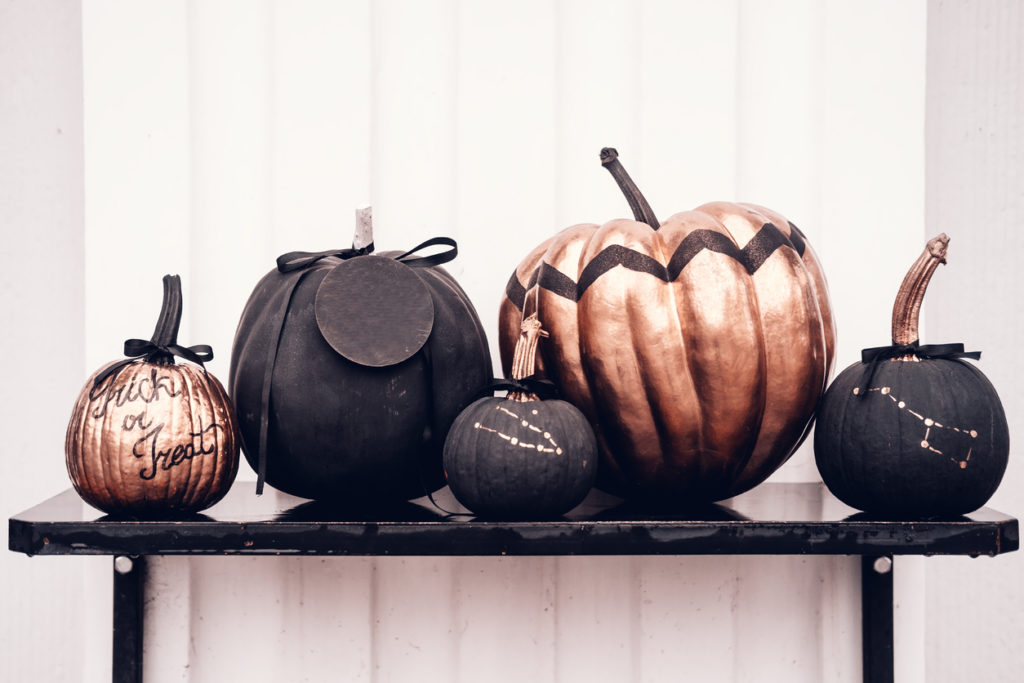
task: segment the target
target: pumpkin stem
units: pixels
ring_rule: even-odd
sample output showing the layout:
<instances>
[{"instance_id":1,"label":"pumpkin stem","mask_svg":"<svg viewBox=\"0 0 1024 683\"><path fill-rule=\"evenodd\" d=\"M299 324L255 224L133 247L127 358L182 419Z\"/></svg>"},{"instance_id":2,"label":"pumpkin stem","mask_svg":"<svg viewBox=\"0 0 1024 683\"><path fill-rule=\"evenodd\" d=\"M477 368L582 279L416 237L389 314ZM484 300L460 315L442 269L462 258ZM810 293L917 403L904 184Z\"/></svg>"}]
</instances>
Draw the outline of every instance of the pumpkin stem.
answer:
<instances>
[{"instance_id":1,"label":"pumpkin stem","mask_svg":"<svg viewBox=\"0 0 1024 683\"><path fill-rule=\"evenodd\" d=\"M365 206L356 209L356 225L352 245L353 249L362 249L373 244L372 206Z\"/></svg>"},{"instance_id":2,"label":"pumpkin stem","mask_svg":"<svg viewBox=\"0 0 1024 683\"><path fill-rule=\"evenodd\" d=\"M894 304L892 318L892 340L894 345L904 346L919 341L919 314L924 295L931 278L939 264L945 264L949 237L943 233L928 241L924 250L908 271L901 285Z\"/></svg>"},{"instance_id":3,"label":"pumpkin stem","mask_svg":"<svg viewBox=\"0 0 1024 683\"><path fill-rule=\"evenodd\" d=\"M182 293L180 275L164 275L163 280L163 299L160 314L151 341L158 346L167 346L177 344L177 339L182 313ZM167 355L166 357L162 356L153 360L153 362L164 363L173 363L173 356Z\"/></svg>"},{"instance_id":4,"label":"pumpkin stem","mask_svg":"<svg viewBox=\"0 0 1024 683\"><path fill-rule=\"evenodd\" d=\"M661 225L646 199L619 161L617 151L613 148L603 148L600 153L601 163L612 175L627 200L636 220L647 224L657 231Z\"/></svg>"},{"instance_id":5,"label":"pumpkin stem","mask_svg":"<svg viewBox=\"0 0 1024 683\"><path fill-rule=\"evenodd\" d=\"M549 336L548 332L544 331L536 313L533 313L522 320L521 327L521 334L515 348L512 364L511 373L512 379L521 380L534 374L536 369L536 354L539 338ZM507 399L522 402L540 400L536 394L525 392L513 391L508 394Z\"/></svg>"}]
</instances>

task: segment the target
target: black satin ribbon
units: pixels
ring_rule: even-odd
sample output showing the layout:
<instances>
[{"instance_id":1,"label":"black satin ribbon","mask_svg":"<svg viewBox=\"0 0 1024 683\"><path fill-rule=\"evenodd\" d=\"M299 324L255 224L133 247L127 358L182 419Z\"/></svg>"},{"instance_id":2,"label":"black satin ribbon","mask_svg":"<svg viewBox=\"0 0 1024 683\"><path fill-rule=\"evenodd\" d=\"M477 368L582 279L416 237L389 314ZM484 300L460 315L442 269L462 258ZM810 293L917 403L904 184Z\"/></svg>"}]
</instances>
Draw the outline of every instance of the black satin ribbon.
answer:
<instances>
[{"instance_id":1,"label":"black satin ribbon","mask_svg":"<svg viewBox=\"0 0 1024 683\"><path fill-rule=\"evenodd\" d=\"M412 249L393 258L411 267L429 267L444 264L454 259L457 255L457 244L453 239L445 237L436 237L423 242ZM277 260L277 267L280 272L286 273L310 267L324 258L335 257L344 260L359 256L368 255L374 251L375 245L371 243L366 246L358 249L354 248L329 250L314 252L294 251L279 256ZM415 253L433 246L447 246L447 250L431 255L411 258Z\"/></svg>"},{"instance_id":2,"label":"black satin ribbon","mask_svg":"<svg viewBox=\"0 0 1024 683\"><path fill-rule=\"evenodd\" d=\"M277 267L280 272L285 273L306 268L327 257L336 257L343 260L372 253L375 245L371 242L370 244L358 249L354 247L340 250L328 250L317 252L294 251L282 255L277 258Z\"/></svg>"},{"instance_id":3,"label":"black satin ribbon","mask_svg":"<svg viewBox=\"0 0 1024 683\"><path fill-rule=\"evenodd\" d=\"M862 349L862 362L867 363L912 355L922 359L948 359L969 358L975 360L980 360L981 351L965 352L963 343L954 343L935 345L920 345L917 340L906 345L894 345Z\"/></svg>"},{"instance_id":4,"label":"black satin ribbon","mask_svg":"<svg viewBox=\"0 0 1024 683\"><path fill-rule=\"evenodd\" d=\"M963 343L953 343L934 345L921 345L916 340L906 345L893 344L889 346L868 348L862 350L862 363L869 366L865 381L861 387L860 396L865 395L872 383L877 369L882 361L913 355L921 359L956 359L967 358L979 361L981 355L980 351L965 352Z\"/></svg>"},{"instance_id":5,"label":"black satin ribbon","mask_svg":"<svg viewBox=\"0 0 1024 683\"><path fill-rule=\"evenodd\" d=\"M558 390L552 381L537 378L535 374L521 379L493 379L487 390L488 394L500 390L507 390L511 392L518 392L534 394L543 400L558 399Z\"/></svg>"},{"instance_id":6,"label":"black satin ribbon","mask_svg":"<svg viewBox=\"0 0 1024 683\"><path fill-rule=\"evenodd\" d=\"M374 244L370 243L367 247L313 252L294 251L281 255L276 261L278 271L284 274L297 274L287 285L286 293L282 299L283 303L276 315L275 326L277 330L275 340L269 347L261 395L261 408L257 466L257 495L262 495L265 486L267 462L267 449L269 426L270 389L285 319L290 308L293 295L298 285L309 272L309 268L325 258L334 257L345 260L370 254L374 251ZM457 256L457 243L450 237L436 237L427 240L407 251L393 258L410 267L431 267L449 262ZM446 250L425 256L413 256L420 251L433 246L446 246Z\"/></svg>"},{"instance_id":7,"label":"black satin ribbon","mask_svg":"<svg viewBox=\"0 0 1024 683\"><path fill-rule=\"evenodd\" d=\"M446 237L435 237L423 242L406 252L393 258L411 267L432 267L452 261L458 254L457 244L454 239ZM447 246L447 250L426 256L409 258L419 251L434 246Z\"/></svg>"},{"instance_id":8,"label":"black satin ribbon","mask_svg":"<svg viewBox=\"0 0 1024 683\"><path fill-rule=\"evenodd\" d=\"M211 347L207 345L197 345L190 347L184 347L176 344L166 345L159 345L149 340L129 339L124 342L124 355L128 357L113 364L97 375L94 381L93 389L99 388L107 379L117 375L127 365L140 361L151 362L158 362L164 360L171 360L176 356L197 364L205 369L204 363L213 360L213 352Z\"/></svg>"}]
</instances>

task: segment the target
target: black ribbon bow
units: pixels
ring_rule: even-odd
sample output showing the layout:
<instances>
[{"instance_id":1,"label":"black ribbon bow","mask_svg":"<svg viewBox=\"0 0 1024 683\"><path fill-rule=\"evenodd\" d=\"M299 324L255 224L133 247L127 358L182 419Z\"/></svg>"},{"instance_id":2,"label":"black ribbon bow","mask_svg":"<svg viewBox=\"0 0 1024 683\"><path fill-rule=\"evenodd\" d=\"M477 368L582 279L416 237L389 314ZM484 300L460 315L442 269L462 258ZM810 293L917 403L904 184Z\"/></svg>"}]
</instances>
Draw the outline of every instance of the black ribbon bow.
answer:
<instances>
[{"instance_id":1,"label":"black ribbon bow","mask_svg":"<svg viewBox=\"0 0 1024 683\"><path fill-rule=\"evenodd\" d=\"M328 250L317 252L294 251L279 256L276 261L279 272L285 273L306 268L327 257L336 257L343 260L372 253L375 247L372 242L364 247L335 250Z\"/></svg>"},{"instance_id":2,"label":"black ribbon bow","mask_svg":"<svg viewBox=\"0 0 1024 683\"><path fill-rule=\"evenodd\" d=\"M511 392L518 392L534 394L543 400L558 399L558 390L552 381L538 378L534 374L524 378L518 379L507 378L501 379L493 379L484 395L489 395L495 391L504 390Z\"/></svg>"},{"instance_id":3,"label":"black ribbon bow","mask_svg":"<svg viewBox=\"0 0 1024 683\"><path fill-rule=\"evenodd\" d=\"M936 345L920 345L917 340L906 345L895 345L862 349L862 362L868 363L911 355L924 359L952 359L967 358L979 360L981 355L981 351L965 352L963 343L952 343Z\"/></svg>"},{"instance_id":4,"label":"black ribbon bow","mask_svg":"<svg viewBox=\"0 0 1024 683\"><path fill-rule=\"evenodd\" d=\"M415 247L393 258L411 267L429 267L444 264L454 259L457 255L457 244L453 239L445 237L436 237L423 242ZM375 247L372 242L366 247L328 250L317 252L294 251L279 256L276 262L279 272L286 273L308 268L324 258L335 257L344 260L373 253ZM450 249L431 255L409 258L414 254L421 250L433 246L446 246Z\"/></svg>"},{"instance_id":5,"label":"black ribbon bow","mask_svg":"<svg viewBox=\"0 0 1024 683\"><path fill-rule=\"evenodd\" d=\"M213 360L213 351L209 345L197 345L189 347L184 347L177 344L159 345L150 340L134 339L127 339L124 344L124 354L126 358L116 362L106 368L96 376L93 385L94 390L101 386L107 379L115 376L126 366L139 361L152 362L170 361L176 356L197 364L205 369L204 363Z\"/></svg>"},{"instance_id":6,"label":"black ribbon bow","mask_svg":"<svg viewBox=\"0 0 1024 683\"><path fill-rule=\"evenodd\" d=\"M965 358L979 360L981 356L981 351L965 352L963 343L951 343L935 345L920 345L919 341L915 340L909 344L903 345L895 344L888 346L867 348L862 350L862 363L869 367L864 384L861 388L861 396L870 387L879 364L883 361L912 355L922 359L947 359L951 360Z\"/></svg>"}]
</instances>

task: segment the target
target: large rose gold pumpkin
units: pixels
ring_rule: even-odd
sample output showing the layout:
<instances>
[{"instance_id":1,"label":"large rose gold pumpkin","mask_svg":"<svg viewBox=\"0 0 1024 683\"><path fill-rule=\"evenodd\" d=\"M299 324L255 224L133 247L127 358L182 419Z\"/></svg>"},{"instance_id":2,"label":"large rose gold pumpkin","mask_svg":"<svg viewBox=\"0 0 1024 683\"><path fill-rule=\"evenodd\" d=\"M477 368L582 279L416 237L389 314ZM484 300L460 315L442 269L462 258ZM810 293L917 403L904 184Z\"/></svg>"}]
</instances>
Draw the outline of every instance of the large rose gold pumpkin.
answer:
<instances>
[{"instance_id":1,"label":"large rose gold pumpkin","mask_svg":"<svg viewBox=\"0 0 1024 683\"><path fill-rule=\"evenodd\" d=\"M509 281L499 318L501 356L507 372L523 315L539 311L551 333L540 345L540 370L592 421L602 453L599 486L622 495L668 497L690 503L728 498L759 484L788 459L806 436L832 367L835 334L825 279L815 254L800 231L780 214L756 205L715 202L658 221L611 149L605 149L601 161L617 180L637 219L571 226L535 248L521 263Z\"/></svg>"},{"instance_id":2,"label":"large rose gold pumpkin","mask_svg":"<svg viewBox=\"0 0 1024 683\"><path fill-rule=\"evenodd\" d=\"M164 302L152 341L127 340L124 351L130 358L108 364L89 378L74 407L66 435L66 465L74 487L86 502L109 513L190 513L209 507L224 496L236 475L239 458L236 420L230 400L220 382L200 365L213 356L207 346L180 347L176 340L181 314L181 292L179 276L164 277ZM189 359L200 364L175 364L174 355Z\"/></svg>"}]
</instances>

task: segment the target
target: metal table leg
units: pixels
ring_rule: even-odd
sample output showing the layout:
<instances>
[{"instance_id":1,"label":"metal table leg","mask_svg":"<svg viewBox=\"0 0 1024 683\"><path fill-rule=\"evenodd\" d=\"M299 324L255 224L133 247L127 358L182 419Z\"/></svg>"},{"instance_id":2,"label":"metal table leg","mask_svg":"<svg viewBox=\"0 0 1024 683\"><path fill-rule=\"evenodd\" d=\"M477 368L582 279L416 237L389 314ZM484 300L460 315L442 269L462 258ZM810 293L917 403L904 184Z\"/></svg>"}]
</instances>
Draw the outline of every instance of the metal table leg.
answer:
<instances>
[{"instance_id":1,"label":"metal table leg","mask_svg":"<svg viewBox=\"0 0 1024 683\"><path fill-rule=\"evenodd\" d=\"M113 562L113 660L112 679L113 683L142 683L143 603L146 567L145 556L116 556Z\"/></svg>"},{"instance_id":2,"label":"metal table leg","mask_svg":"<svg viewBox=\"0 0 1024 683\"><path fill-rule=\"evenodd\" d=\"M863 556L861 568L862 574L862 619L863 679L865 683L894 683L893 610L893 557L887 556Z\"/></svg>"}]
</instances>

